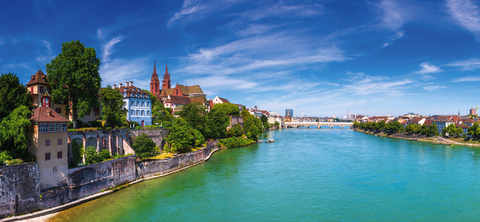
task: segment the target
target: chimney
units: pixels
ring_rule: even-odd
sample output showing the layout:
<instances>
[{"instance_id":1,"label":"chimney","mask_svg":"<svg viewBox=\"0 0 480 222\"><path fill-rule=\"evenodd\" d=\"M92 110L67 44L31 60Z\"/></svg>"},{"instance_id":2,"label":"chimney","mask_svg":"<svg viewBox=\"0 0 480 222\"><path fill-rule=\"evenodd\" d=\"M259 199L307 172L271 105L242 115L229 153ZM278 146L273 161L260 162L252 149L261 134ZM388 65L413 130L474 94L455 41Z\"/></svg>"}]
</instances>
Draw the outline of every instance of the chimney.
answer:
<instances>
[{"instance_id":1,"label":"chimney","mask_svg":"<svg viewBox=\"0 0 480 222\"><path fill-rule=\"evenodd\" d=\"M129 86L133 86L133 81L129 81Z\"/></svg>"},{"instance_id":2,"label":"chimney","mask_svg":"<svg viewBox=\"0 0 480 222\"><path fill-rule=\"evenodd\" d=\"M122 83L117 84L119 85L119 88L122 87Z\"/></svg>"},{"instance_id":3,"label":"chimney","mask_svg":"<svg viewBox=\"0 0 480 222\"><path fill-rule=\"evenodd\" d=\"M125 87L129 86L128 85L128 82L125 82Z\"/></svg>"},{"instance_id":4,"label":"chimney","mask_svg":"<svg viewBox=\"0 0 480 222\"><path fill-rule=\"evenodd\" d=\"M116 84L113 84L113 87L111 88L115 89L116 88Z\"/></svg>"}]
</instances>

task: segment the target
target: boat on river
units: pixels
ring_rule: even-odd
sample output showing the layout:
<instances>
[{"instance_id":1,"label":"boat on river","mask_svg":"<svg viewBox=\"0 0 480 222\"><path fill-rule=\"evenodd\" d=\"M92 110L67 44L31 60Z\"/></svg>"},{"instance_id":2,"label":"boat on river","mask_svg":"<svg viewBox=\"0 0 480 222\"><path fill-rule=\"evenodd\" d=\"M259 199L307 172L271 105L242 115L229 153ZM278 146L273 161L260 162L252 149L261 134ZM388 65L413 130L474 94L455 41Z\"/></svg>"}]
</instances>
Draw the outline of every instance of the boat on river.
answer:
<instances>
[{"instance_id":1,"label":"boat on river","mask_svg":"<svg viewBox=\"0 0 480 222\"><path fill-rule=\"evenodd\" d=\"M275 141L273 140L269 140L264 143L273 143Z\"/></svg>"}]
</instances>

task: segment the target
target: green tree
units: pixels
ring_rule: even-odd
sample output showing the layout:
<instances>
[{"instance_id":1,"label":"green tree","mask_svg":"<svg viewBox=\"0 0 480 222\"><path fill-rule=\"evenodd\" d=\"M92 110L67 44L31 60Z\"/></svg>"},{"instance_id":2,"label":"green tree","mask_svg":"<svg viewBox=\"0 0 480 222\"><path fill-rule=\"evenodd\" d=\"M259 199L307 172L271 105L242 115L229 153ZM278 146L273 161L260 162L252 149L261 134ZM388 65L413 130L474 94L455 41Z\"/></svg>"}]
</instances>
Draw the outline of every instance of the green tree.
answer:
<instances>
[{"instance_id":1,"label":"green tree","mask_svg":"<svg viewBox=\"0 0 480 222\"><path fill-rule=\"evenodd\" d=\"M424 125L421 125L420 130L420 134L423 135L428 135L429 133L429 128L426 124L422 124Z\"/></svg>"},{"instance_id":2,"label":"green tree","mask_svg":"<svg viewBox=\"0 0 480 222\"><path fill-rule=\"evenodd\" d=\"M1 74L0 77L0 121L9 115L15 109L20 106L24 106L31 110L31 106L32 102L31 99L31 95L26 92L28 92L27 88L20 83L18 78L15 74L11 73Z\"/></svg>"},{"instance_id":3,"label":"green tree","mask_svg":"<svg viewBox=\"0 0 480 222\"><path fill-rule=\"evenodd\" d=\"M275 125L277 128L280 127L280 123L277 121L275 121Z\"/></svg>"},{"instance_id":4,"label":"green tree","mask_svg":"<svg viewBox=\"0 0 480 222\"><path fill-rule=\"evenodd\" d=\"M230 118L226 113L221 110L214 109L209 112L207 122L207 132L206 134L208 138L225 138L226 136L227 128L230 124Z\"/></svg>"},{"instance_id":5,"label":"green tree","mask_svg":"<svg viewBox=\"0 0 480 222\"><path fill-rule=\"evenodd\" d=\"M177 113L187 122L190 127L190 128L198 130L202 135L206 135L206 124L207 120L206 113L206 107L205 107L199 103L192 103L185 105L182 110Z\"/></svg>"},{"instance_id":6,"label":"green tree","mask_svg":"<svg viewBox=\"0 0 480 222\"><path fill-rule=\"evenodd\" d=\"M384 120L380 121L377 125L377 130L385 130L385 126L386 124Z\"/></svg>"},{"instance_id":7,"label":"green tree","mask_svg":"<svg viewBox=\"0 0 480 222\"><path fill-rule=\"evenodd\" d=\"M429 128L429 130L428 135L430 136L434 136L438 134L438 129L436 123L432 123Z\"/></svg>"},{"instance_id":8,"label":"green tree","mask_svg":"<svg viewBox=\"0 0 480 222\"><path fill-rule=\"evenodd\" d=\"M401 132L403 128L403 127L399 122L395 121L391 122L390 122L386 124L386 131L391 134Z\"/></svg>"},{"instance_id":9,"label":"green tree","mask_svg":"<svg viewBox=\"0 0 480 222\"><path fill-rule=\"evenodd\" d=\"M480 129L479 124L480 123L476 122L474 124L467 129L467 135L473 136L471 137L474 139L478 139L480 136Z\"/></svg>"},{"instance_id":10,"label":"green tree","mask_svg":"<svg viewBox=\"0 0 480 222\"><path fill-rule=\"evenodd\" d=\"M262 114L262 116L260 118L261 121L264 129L269 129L270 127L270 126L268 122L268 117L266 115Z\"/></svg>"},{"instance_id":11,"label":"green tree","mask_svg":"<svg viewBox=\"0 0 480 222\"><path fill-rule=\"evenodd\" d=\"M239 116L240 114L239 108L235 105L231 103L223 103L219 104L215 104L212 108L212 110L214 109L218 110L222 110L224 112L229 116Z\"/></svg>"},{"instance_id":12,"label":"green tree","mask_svg":"<svg viewBox=\"0 0 480 222\"><path fill-rule=\"evenodd\" d=\"M112 89L112 88L109 84L107 87L101 90L100 95L102 106L102 119L106 121L108 125L121 126L126 118L126 114L127 110L124 109L124 104L123 97L120 92L116 89Z\"/></svg>"},{"instance_id":13,"label":"green tree","mask_svg":"<svg viewBox=\"0 0 480 222\"><path fill-rule=\"evenodd\" d=\"M69 167L72 168L78 166L78 164L82 163L83 161L83 155L84 153L83 146L75 141L74 139L72 142L72 161L69 161Z\"/></svg>"},{"instance_id":14,"label":"green tree","mask_svg":"<svg viewBox=\"0 0 480 222\"><path fill-rule=\"evenodd\" d=\"M147 157L149 157L153 155L154 149L156 145L154 141L151 139L144 133L142 133L142 134L135 138L135 140L133 144L132 143L132 148L135 152L137 156L143 159Z\"/></svg>"},{"instance_id":15,"label":"green tree","mask_svg":"<svg viewBox=\"0 0 480 222\"><path fill-rule=\"evenodd\" d=\"M227 132L227 136L230 137L238 137L242 136L242 135L244 132L242 126L239 124L235 124L234 126L230 128Z\"/></svg>"},{"instance_id":16,"label":"green tree","mask_svg":"<svg viewBox=\"0 0 480 222\"><path fill-rule=\"evenodd\" d=\"M52 95L54 100L62 100L71 102L71 106L74 123L74 128L77 128L76 124L76 120L91 112L93 108L99 107L99 100L98 95L101 83L101 78L99 73L100 65L100 60L96 56L95 48L85 48L84 45L78 41L67 42L62 44L62 52L49 63L46 65L48 74L47 78L52 88ZM70 107L66 106L67 113L70 111Z\"/></svg>"},{"instance_id":17,"label":"green tree","mask_svg":"<svg viewBox=\"0 0 480 222\"><path fill-rule=\"evenodd\" d=\"M30 137L28 133L28 128L31 124L29 118L33 112L27 107L22 105L16 108L6 117L0 122L0 152L5 151L5 153L13 158L20 158L28 162L35 161L35 155L29 152L29 143Z\"/></svg>"},{"instance_id":18,"label":"green tree","mask_svg":"<svg viewBox=\"0 0 480 222\"><path fill-rule=\"evenodd\" d=\"M181 118L175 118L171 127L168 127L169 133L166 139L168 146L165 150L168 153L186 152L195 145L195 138L192 134L192 130L184 119L180 117Z\"/></svg>"}]
</instances>

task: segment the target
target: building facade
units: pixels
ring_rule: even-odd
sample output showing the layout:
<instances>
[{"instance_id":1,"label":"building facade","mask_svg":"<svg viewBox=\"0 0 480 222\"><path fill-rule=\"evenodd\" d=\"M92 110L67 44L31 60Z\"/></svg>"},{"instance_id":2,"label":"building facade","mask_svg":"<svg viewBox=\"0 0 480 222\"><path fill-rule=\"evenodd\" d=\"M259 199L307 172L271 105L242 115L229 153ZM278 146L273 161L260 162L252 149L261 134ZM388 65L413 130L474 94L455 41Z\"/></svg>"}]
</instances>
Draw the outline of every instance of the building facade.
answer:
<instances>
[{"instance_id":1,"label":"building facade","mask_svg":"<svg viewBox=\"0 0 480 222\"><path fill-rule=\"evenodd\" d=\"M152 116L151 114L152 108L150 95L146 92L142 91L140 88L133 86L133 81L125 82L124 87L121 82L117 88L116 85L112 87L118 89L124 98L123 100L125 108L128 112L127 113L127 120L130 122L136 122L142 126L152 125Z\"/></svg>"},{"instance_id":2,"label":"building facade","mask_svg":"<svg viewBox=\"0 0 480 222\"><path fill-rule=\"evenodd\" d=\"M32 123L29 130L31 140L30 152L36 155L38 165L40 180L40 188L42 191L64 186L68 184L67 178L68 176L68 145L67 122L70 121L59 114L49 107L43 106L33 109L33 116L29 119Z\"/></svg>"}]
</instances>

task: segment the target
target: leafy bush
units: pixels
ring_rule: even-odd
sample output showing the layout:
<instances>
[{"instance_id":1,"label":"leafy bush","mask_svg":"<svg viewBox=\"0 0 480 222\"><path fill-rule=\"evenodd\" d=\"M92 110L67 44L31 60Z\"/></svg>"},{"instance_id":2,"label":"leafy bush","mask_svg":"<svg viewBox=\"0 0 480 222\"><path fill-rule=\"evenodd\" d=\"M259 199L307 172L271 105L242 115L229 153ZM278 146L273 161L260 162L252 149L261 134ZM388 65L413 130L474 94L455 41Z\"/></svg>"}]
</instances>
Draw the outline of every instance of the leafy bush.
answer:
<instances>
[{"instance_id":1,"label":"leafy bush","mask_svg":"<svg viewBox=\"0 0 480 222\"><path fill-rule=\"evenodd\" d=\"M91 128L92 127L102 127L102 123L100 121L94 120L96 121L90 121L88 122Z\"/></svg>"},{"instance_id":2,"label":"leafy bush","mask_svg":"<svg viewBox=\"0 0 480 222\"><path fill-rule=\"evenodd\" d=\"M243 146L249 145L255 143L255 141L241 136L242 137L235 137L223 139L220 139L219 142L225 146L229 148L231 148Z\"/></svg>"},{"instance_id":3,"label":"leafy bush","mask_svg":"<svg viewBox=\"0 0 480 222\"><path fill-rule=\"evenodd\" d=\"M139 126L135 126L135 127L136 130L140 130L142 128Z\"/></svg>"},{"instance_id":4,"label":"leafy bush","mask_svg":"<svg viewBox=\"0 0 480 222\"><path fill-rule=\"evenodd\" d=\"M105 149L102 149L99 154L99 156L101 160L102 161L108 159L112 159L112 155L111 157L109 150Z\"/></svg>"},{"instance_id":5,"label":"leafy bush","mask_svg":"<svg viewBox=\"0 0 480 222\"><path fill-rule=\"evenodd\" d=\"M230 128L227 132L227 136L232 137L236 137L243 136L241 135L245 132L244 131L241 125L239 124L235 124L234 126Z\"/></svg>"},{"instance_id":6,"label":"leafy bush","mask_svg":"<svg viewBox=\"0 0 480 222\"><path fill-rule=\"evenodd\" d=\"M156 146L155 142L151 139L144 133L141 134L141 135L136 138L134 143L133 143L132 147L135 151L137 156L138 156L143 159L144 158L149 157L153 155L155 146Z\"/></svg>"},{"instance_id":7,"label":"leafy bush","mask_svg":"<svg viewBox=\"0 0 480 222\"><path fill-rule=\"evenodd\" d=\"M7 160L5 161L6 165L14 165L18 164L23 163L23 160L21 159L10 159L12 160Z\"/></svg>"},{"instance_id":8,"label":"leafy bush","mask_svg":"<svg viewBox=\"0 0 480 222\"><path fill-rule=\"evenodd\" d=\"M111 128L113 127L107 127L104 129L109 130L113 129Z\"/></svg>"},{"instance_id":9,"label":"leafy bush","mask_svg":"<svg viewBox=\"0 0 480 222\"><path fill-rule=\"evenodd\" d=\"M85 163L88 164L86 165L95 163L100 162L102 161L99 155L98 156L97 149L93 146L89 146L86 148L85 155L86 158Z\"/></svg>"},{"instance_id":10,"label":"leafy bush","mask_svg":"<svg viewBox=\"0 0 480 222\"><path fill-rule=\"evenodd\" d=\"M67 128L69 129L73 129L73 122L71 121L67 123Z\"/></svg>"},{"instance_id":11,"label":"leafy bush","mask_svg":"<svg viewBox=\"0 0 480 222\"><path fill-rule=\"evenodd\" d=\"M12 158L8 153L8 151L3 151L1 152L0 153L0 165L4 165L8 163L6 161L13 159Z\"/></svg>"}]
</instances>

